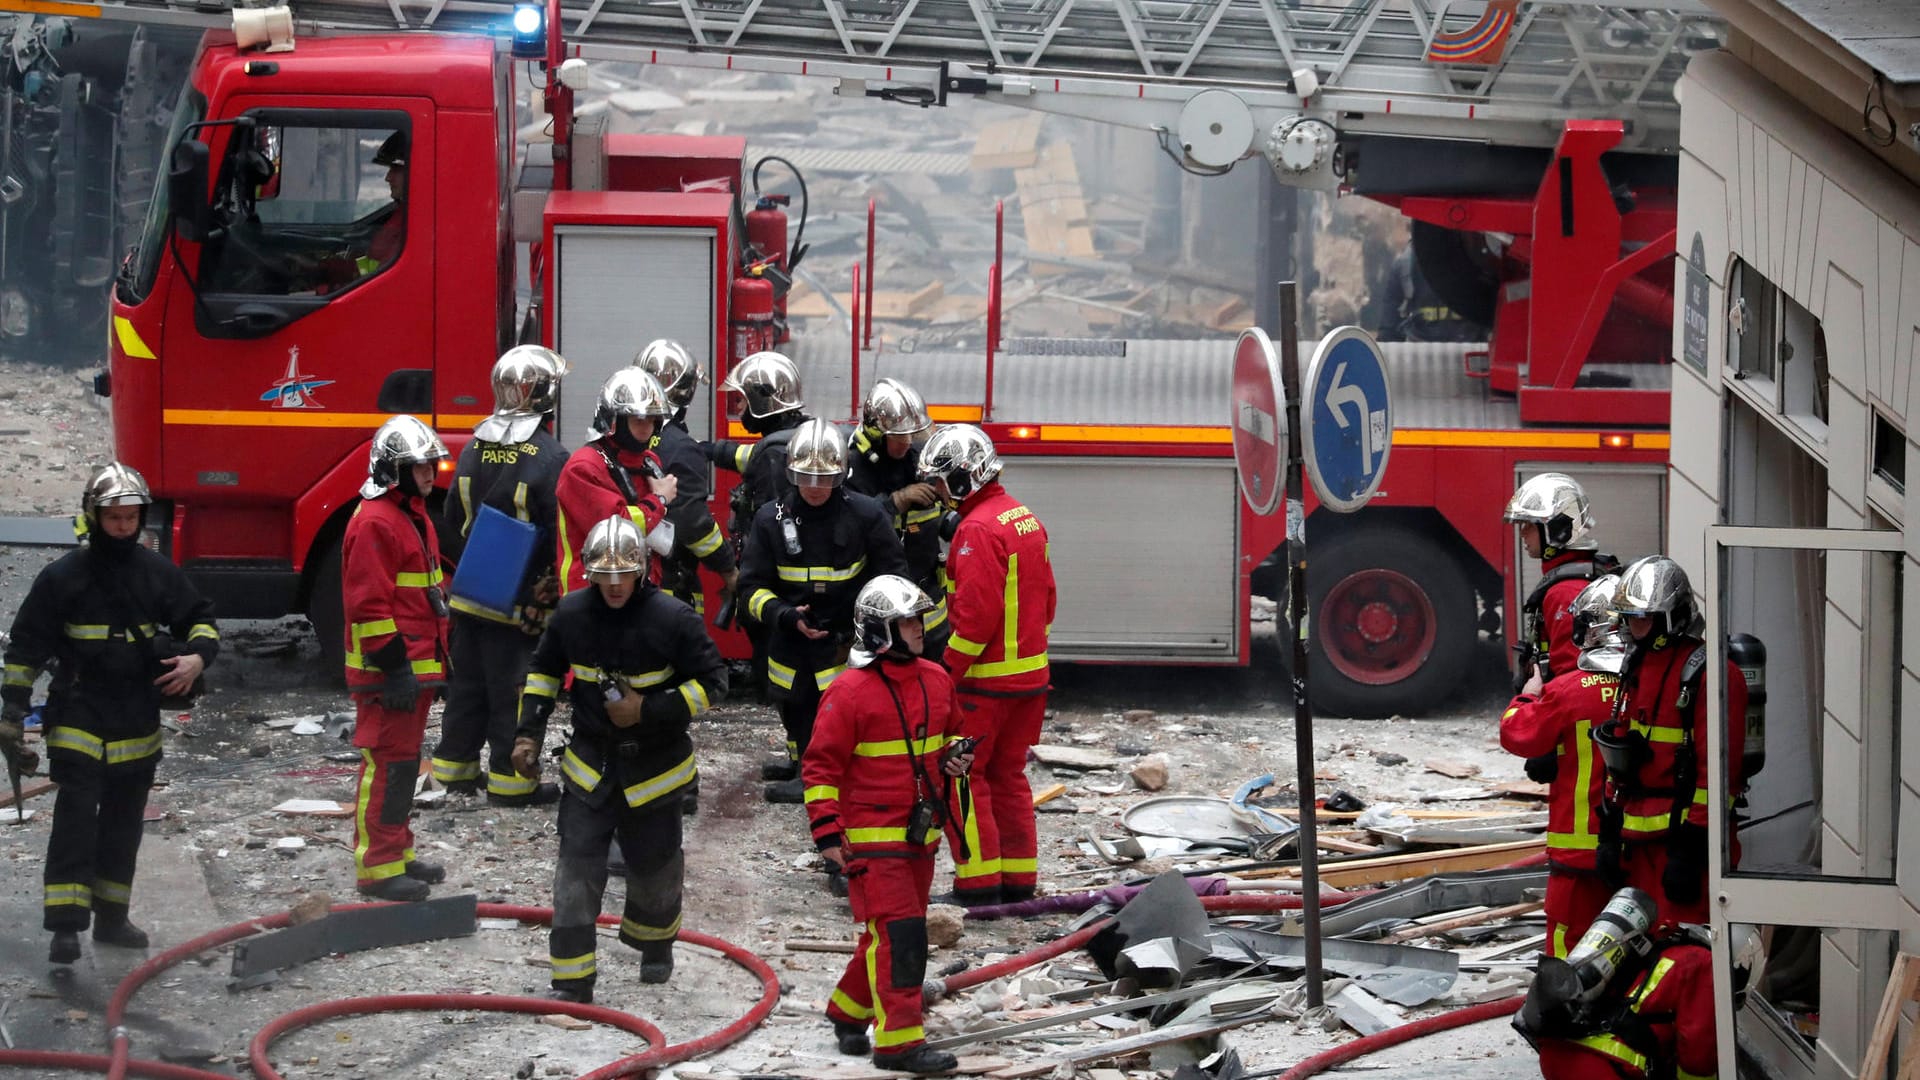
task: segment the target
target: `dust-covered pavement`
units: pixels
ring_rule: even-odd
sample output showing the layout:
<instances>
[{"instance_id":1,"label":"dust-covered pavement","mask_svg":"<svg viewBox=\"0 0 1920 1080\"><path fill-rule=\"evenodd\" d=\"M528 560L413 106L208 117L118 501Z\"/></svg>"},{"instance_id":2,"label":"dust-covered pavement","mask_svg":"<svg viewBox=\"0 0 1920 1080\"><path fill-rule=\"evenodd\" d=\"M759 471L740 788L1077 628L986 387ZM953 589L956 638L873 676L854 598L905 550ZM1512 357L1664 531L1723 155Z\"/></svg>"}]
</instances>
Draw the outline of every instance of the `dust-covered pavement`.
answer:
<instances>
[{"instance_id":1,"label":"dust-covered pavement","mask_svg":"<svg viewBox=\"0 0 1920 1080\"><path fill-rule=\"evenodd\" d=\"M171 718L132 910L162 949L228 923L283 911L316 892L353 901L349 819L273 814L285 799L353 800L354 768L349 745L327 735L295 735L288 719L342 717L352 710L299 618L229 625L208 694L189 716ZM846 955L789 949L792 940L851 940L853 925L845 902L827 896L799 807L766 805L759 797L758 764L778 751L781 733L773 710L739 698L721 704L695 726L702 778L701 813L687 821L686 926L747 946L775 966L787 991L770 1022L738 1045L681 1071L785 1075L838 1063L821 1011ZM1091 831L1118 837L1121 810L1146 796L1125 775L1133 759L1163 752L1170 764L1166 793L1229 794L1252 775L1293 776L1292 716L1284 679L1266 654L1252 669L1192 670L1061 666L1046 742L1112 753L1120 768L1083 772L1031 767L1036 788L1063 781L1067 794L1040 815L1042 880L1050 893L1102 886L1167 864L1117 869L1083 855L1078 842ZM174 1058L237 1071L250 1036L275 1015L321 1000L381 993L465 991L537 995L547 984L543 930L491 922L476 937L334 958L287 970L269 987L228 990L229 951L218 949L162 975L137 996L129 1022L137 1056ZM575 1075L640 1048L632 1037L605 1029L564 1031L522 1016L440 1012L339 1020L287 1038L272 1053L290 1077ZM0 936L0 1014L17 1046L97 1051L104 1045L102 1017L112 986L140 957L91 945L70 973L46 964L38 879L51 813L51 796L41 796L31 822L0 828L1 902L11 932ZM1364 800L1408 800L1461 783L1421 768L1434 756L1476 764L1482 781L1519 778L1519 765L1493 746L1494 716L1504 697L1493 684L1482 696L1427 718L1378 721L1319 720L1315 744L1321 796L1343 789ZM436 894L473 893L482 900L545 906L556 842L552 809L499 809L475 798L445 797L414 815L419 852L450 867ZM747 1007L758 989L746 972L701 950L682 946L671 985L641 987L636 954L603 937L598 1000L655 1020L674 1041L718 1028ZM957 947L933 952L930 974L961 961L972 967L1058 934L1062 917L970 924ZM1227 1035L1253 1068L1284 1065L1351 1036L1274 1020ZM1027 1007L1000 982L934 1010L933 1031ZM13 612L32 573L54 553L0 549L0 614ZM621 885L614 881L606 910L617 911ZM1513 1037L1499 1028L1489 1037L1511 1049Z\"/></svg>"},{"instance_id":2,"label":"dust-covered pavement","mask_svg":"<svg viewBox=\"0 0 1920 1080\"><path fill-rule=\"evenodd\" d=\"M315 894L354 901L347 818L275 815L271 808L291 798L353 801L351 747L327 735L295 735L288 720L351 715L336 672L323 669L304 619L223 623L224 653L209 675L209 693L188 717L171 717L132 908L160 950L229 924L281 912ZM847 956L788 948L793 941L851 941L848 905L827 895L799 808L759 800L758 763L778 751L781 730L771 709L736 696L695 725L703 789L699 816L687 820L686 926L747 946L775 966L786 992L770 1021L738 1045L677 1071L791 1075L840 1064L821 1010ZM1040 815L1042 886L1054 894L1101 886L1169 866L1163 861L1116 869L1081 853L1087 833L1121 836L1120 812L1147 796L1126 777L1131 762L1156 752L1168 758L1167 793L1226 795L1259 773L1294 776L1292 697L1269 636L1248 669L1058 666L1046 743L1111 754L1118 767L1087 772L1031 767L1036 788L1064 782L1067 791ZM343 997L402 992L537 994L547 985L543 929L490 922L474 937L327 959L285 971L267 987L229 991L230 949L215 949L156 977L134 1000L128 1021L136 1056L173 1059L243 1076L247 1042L269 1019L300 1006ZM637 1039L611 1030L566 1031L523 1017L462 1011L336 1020L282 1040L271 1055L289 1077L569 1077L640 1049ZM114 984L144 956L91 946L71 970L47 965L39 886L53 797L36 797L33 820L0 831L0 1030L15 1046L97 1052L107 1046L103 1018ZM1422 766L1437 757L1479 768L1477 783L1519 778L1519 765L1493 745L1496 713L1504 703L1497 646L1482 642L1477 693L1414 719L1316 721L1315 756L1322 797L1344 789L1367 802L1411 800L1462 785ZM105 459L105 421L81 374L12 363L0 381L0 425L16 448L12 469L0 470L0 515L70 515L87 470ZM455 797L415 812L420 853L450 867L437 894L545 906L556 844L552 808L506 810ZM697 948L680 948L674 980L664 988L639 985L637 955L603 937L598 1000L652 1019L675 1041L717 1029L745 1010L759 990L746 972ZM1531 1075L1514 1036L1496 1023L1399 1052L1407 1075L1441 1075L1436 1062L1456 1057L1473 1076ZM933 952L930 974L960 963L973 967L1059 934L1068 916L969 925L957 946ZM1227 1034L1253 1070L1288 1065L1352 1035L1276 1019ZM930 1030L994 1023L1037 1004L999 981L932 1010ZM35 573L60 551L0 547L0 624L10 621ZM1031 1041L978 1049L1018 1060L1059 1044ZM622 886L614 881L605 910L617 912Z\"/></svg>"}]
</instances>

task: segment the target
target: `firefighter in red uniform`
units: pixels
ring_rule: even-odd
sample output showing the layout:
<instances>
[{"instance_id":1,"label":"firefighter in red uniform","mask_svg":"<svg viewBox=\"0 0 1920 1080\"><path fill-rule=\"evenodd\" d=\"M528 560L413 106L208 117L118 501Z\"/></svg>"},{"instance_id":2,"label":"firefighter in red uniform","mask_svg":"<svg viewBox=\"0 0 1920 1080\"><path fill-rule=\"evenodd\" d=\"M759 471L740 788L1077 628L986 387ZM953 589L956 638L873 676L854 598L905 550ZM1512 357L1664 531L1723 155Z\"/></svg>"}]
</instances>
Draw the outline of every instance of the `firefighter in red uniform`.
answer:
<instances>
[{"instance_id":1,"label":"firefighter in red uniform","mask_svg":"<svg viewBox=\"0 0 1920 1080\"><path fill-rule=\"evenodd\" d=\"M971 812L952 826L952 842L956 855L954 901L971 905L1032 898L1037 883L1037 829L1025 766L1028 749L1039 740L1050 676L1047 642L1057 602L1047 532L1037 517L1005 491L998 481L1002 466L991 440L977 426L960 424L941 427L920 452L918 474L947 504L959 507L961 518L949 546L947 570L952 586L949 604L950 635L944 661L956 682L963 709L963 734L976 739L981 771L974 779Z\"/></svg>"},{"instance_id":2,"label":"firefighter in red uniform","mask_svg":"<svg viewBox=\"0 0 1920 1080\"><path fill-rule=\"evenodd\" d=\"M1549 875L1545 906L1548 956L1563 957L1604 907L1613 891L1600 877L1595 865L1600 801L1605 779L1590 733L1610 717L1625 656L1626 640L1616 634L1617 621L1610 607L1618 576L1605 574L1583 589L1573 603L1573 637L1582 647L1577 669L1542 685L1537 671L1504 713L1500 725L1500 743L1506 751L1529 758L1549 754L1556 756L1557 776L1550 786L1547 849Z\"/></svg>"},{"instance_id":3,"label":"firefighter in red uniform","mask_svg":"<svg viewBox=\"0 0 1920 1080\"><path fill-rule=\"evenodd\" d=\"M557 565L562 595L586 587L587 578L580 560L580 547L590 529L609 516L626 513L642 531L651 549L661 553L672 549L671 530L659 528L679 487L650 446L660 424L670 417L672 410L659 382L642 370L630 367L615 372L602 387L586 444L571 454L556 485L559 517ZM650 581L660 583L660 559L651 560Z\"/></svg>"},{"instance_id":4,"label":"firefighter in red uniform","mask_svg":"<svg viewBox=\"0 0 1920 1080\"><path fill-rule=\"evenodd\" d=\"M1532 477L1514 491L1502 519L1516 526L1527 556L1541 560L1541 578L1522 602L1515 649L1519 656L1513 683L1516 693L1537 674L1544 683L1575 669L1581 648L1573 638L1570 609L1576 597L1595 577L1618 570L1617 559L1595 552L1594 521L1586 494L1578 482L1563 474L1548 472ZM1540 783L1551 783L1556 756L1548 752L1528 759L1527 776Z\"/></svg>"},{"instance_id":5,"label":"firefighter in red uniform","mask_svg":"<svg viewBox=\"0 0 1920 1080\"><path fill-rule=\"evenodd\" d=\"M1712 937L1705 926L1656 923L1652 897L1629 887L1613 895L1601 917L1564 960L1545 960L1513 1025L1538 1049L1541 1075L1549 1080L1716 1080L1718 1051L1714 1010ZM1759 933L1752 926L1734 925L1727 942L1736 1013L1765 962Z\"/></svg>"},{"instance_id":6,"label":"firefighter in red uniform","mask_svg":"<svg viewBox=\"0 0 1920 1080\"><path fill-rule=\"evenodd\" d=\"M162 752L160 714L166 699L190 696L197 678L218 653L219 639L212 608L174 563L140 544L139 535L150 492L139 471L115 462L94 471L83 492L81 520L86 543L40 570L15 617L0 679L0 747L11 769L32 773L38 756L21 744L33 685L42 668L53 669L43 718L51 777L59 785L43 875L43 926L53 934L48 961L67 965L80 957L79 932L91 927L96 944L145 949L149 935L128 919L146 802Z\"/></svg>"},{"instance_id":7,"label":"firefighter in red uniform","mask_svg":"<svg viewBox=\"0 0 1920 1080\"><path fill-rule=\"evenodd\" d=\"M958 814L966 789L954 787L972 765L972 748L959 738L961 712L950 675L922 657L925 615L935 607L924 591L903 577L883 574L864 585L855 601L853 621L856 640L846 671L828 687L820 704L813 737L801 764L813 836L824 857L846 875L854 917L862 926L857 947L826 1008L842 1053L865 1055L872 1026L873 1063L879 1068L921 1073L950 1072L957 1062L951 1053L926 1047L922 1018L922 991L928 947L925 919L942 821Z\"/></svg>"},{"instance_id":8,"label":"firefighter in red uniform","mask_svg":"<svg viewBox=\"0 0 1920 1080\"><path fill-rule=\"evenodd\" d=\"M1670 922L1707 923L1708 723L1711 710L1704 700L1704 672L1712 651L1697 637L1695 602L1684 570L1670 558L1649 555L1623 570L1611 604L1632 643L1623 672L1620 696L1608 721L1593 733L1607 775L1596 858L1599 869L1615 883L1631 884L1657 897ZM1741 790L1740 759L1745 737L1746 683L1737 665L1726 663L1728 793Z\"/></svg>"},{"instance_id":9,"label":"firefighter in red uniform","mask_svg":"<svg viewBox=\"0 0 1920 1080\"><path fill-rule=\"evenodd\" d=\"M354 817L356 882L360 893L390 900L422 900L446 874L441 866L416 858L409 818L429 704L446 677L449 608L443 592L436 532L423 502L432 489L436 463L450 455L436 434L417 418L401 414L386 421L374 435L362 500L347 524L342 549L343 604L347 626L346 679L358 713L352 741L362 755Z\"/></svg>"}]
</instances>

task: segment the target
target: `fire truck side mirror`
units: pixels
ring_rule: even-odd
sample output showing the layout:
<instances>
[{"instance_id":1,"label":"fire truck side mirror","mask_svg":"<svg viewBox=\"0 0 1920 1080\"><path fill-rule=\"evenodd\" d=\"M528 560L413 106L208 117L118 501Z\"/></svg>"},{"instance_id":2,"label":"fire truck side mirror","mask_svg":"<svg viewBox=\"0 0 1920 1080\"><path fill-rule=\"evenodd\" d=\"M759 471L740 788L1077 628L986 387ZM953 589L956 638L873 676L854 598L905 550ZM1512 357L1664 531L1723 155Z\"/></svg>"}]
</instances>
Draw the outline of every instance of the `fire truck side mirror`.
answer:
<instances>
[{"instance_id":1,"label":"fire truck side mirror","mask_svg":"<svg viewBox=\"0 0 1920 1080\"><path fill-rule=\"evenodd\" d=\"M212 215L208 192L210 153L206 144L191 138L183 138L171 151L168 170L168 190L169 210L174 226L181 237L193 242L205 241L211 229Z\"/></svg>"}]
</instances>

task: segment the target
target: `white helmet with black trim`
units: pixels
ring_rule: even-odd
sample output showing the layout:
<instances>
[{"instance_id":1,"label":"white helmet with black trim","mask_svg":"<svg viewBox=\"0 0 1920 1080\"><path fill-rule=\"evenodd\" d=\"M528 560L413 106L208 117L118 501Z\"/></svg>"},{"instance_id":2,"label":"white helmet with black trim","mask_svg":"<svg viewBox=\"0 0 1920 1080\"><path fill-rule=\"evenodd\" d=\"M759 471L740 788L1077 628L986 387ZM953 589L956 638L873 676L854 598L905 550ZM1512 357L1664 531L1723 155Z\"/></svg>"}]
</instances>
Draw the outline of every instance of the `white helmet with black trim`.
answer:
<instances>
[{"instance_id":1,"label":"white helmet with black trim","mask_svg":"<svg viewBox=\"0 0 1920 1080\"><path fill-rule=\"evenodd\" d=\"M1560 550L1592 549L1598 542L1591 536L1596 524L1585 491L1577 481L1563 473L1549 472L1534 476L1520 485L1507 504L1502 518L1508 523L1541 525L1543 543L1546 548Z\"/></svg>"},{"instance_id":2,"label":"white helmet with black trim","mask_svg":"<svg viewBox=\"0 0 1920 1080\"><path fill-rule=\"evenodd\" d=\"M856 641L848 659L848 666L856 668L866 667L881 655L896 651L900 644L894 632L895 623L903 619L919 619L934 608L934 603L925 591L907 579L896 575L877 575L864 586L855 599L853 618Z\"/></svg>"},{"instance_id":3,"label":"white helmet with black trim","mask_svg":"<svg viewBox=\"0 0 1920 1080\"><path fill-rule=\"evenodd\" d=\"M660 384L652 375L636 367L627 367L615 371L601 389L587 438L589 442L620 432L620 418L639 417L666 420L673 411Z\"/></svg>"},{"instance_id":4,"label":"white helmet with black trim","mask_svg":"<svg viewBox=\"0 0 1920 1080\"><path fill-rule=\"evenodd\" d=\"M930 431L933 426L923 397L910 386L891 378L880 378L870 389L862 405L862 420L865 426L884 435L899 435L918 436Z\"/></svg>"},{"instance_id":5,"label":"white helmet with black trim","mask_svg":"<svg viewBox=\"0 0 1920 1080\"><path fill-rule=\"evenodd\" d=\"M483 441L497 443L519 443L531 436L547 415L557 409L561 379L569 369L569 364L560 354L537 345L519 345L503 353L492 368L491 382L495 405L493 413L474 427L475 437Z\"/></svg>"},{"instance_id":6,"label":"white helmet with black trim","mask_svg":"<svg viewBox=\"0 0 1920 1080\"><path fill-rule=\"evenodd\" d=\"M626 575L638 575L644 578L648 571L649 554L641 531L628 516L614 514L592 527L582 548L582 565L590 581L597 582Z\"/></svg>"},{"instance_id":7,"label":"white helmet with black trim","mask_svg":"<svg viewBox=\"0 0 1920 1080\"><path fill-rule=\"evenodd\" d=\"M849 464L849 451L846 437L829 421L816 418L805 421L796 428L788 444L787 472L789 481L797 486L807 481L829 480L834 487L839 487L847 475Z\"/></svg>"},{"instance_id":8,"label":"white helmet with black trim","mask_svg":"<svg viewBox=\"0 0 1920 1080\"><path fill-rule=\"evenodd\" d=\"M998 478L1003 466L992 441L980 428L970 424L953 424L942 426L921 449L917 466L917 478L923 482L944 481L949 496L956 502L962 501Z\"/></svg>"},{"instance_id":9,"label":"white helmet with black trim","mask_svg":"<svg viewBox=\"0 0 1920 1080\"><path fill-rule=\"evenodd\" d=\"M669 402L676 410L688 407L694 399L699 383L705 380L706 374L690 352L678 341L663 338L651 341L637 354L632 364L653 376L663 389Z\"/></svg>"},{"instance_id":10,"label":"white helmet with black trim","mask_svg":"<svg viewBox=\"0 0 1920 1080\"><path fill-rule=\"evenodd\" d=\"M379 498L401 483L405 470L414 465L439 461L450 456L447 448L432 429L417 417L403 414L392 417L383 423L374 435L369 453L368 478L360 489L361 497L367 499ZM415 492L409 490L408 494L425 495L425 491Z\"/></svg>"}]
</instances>

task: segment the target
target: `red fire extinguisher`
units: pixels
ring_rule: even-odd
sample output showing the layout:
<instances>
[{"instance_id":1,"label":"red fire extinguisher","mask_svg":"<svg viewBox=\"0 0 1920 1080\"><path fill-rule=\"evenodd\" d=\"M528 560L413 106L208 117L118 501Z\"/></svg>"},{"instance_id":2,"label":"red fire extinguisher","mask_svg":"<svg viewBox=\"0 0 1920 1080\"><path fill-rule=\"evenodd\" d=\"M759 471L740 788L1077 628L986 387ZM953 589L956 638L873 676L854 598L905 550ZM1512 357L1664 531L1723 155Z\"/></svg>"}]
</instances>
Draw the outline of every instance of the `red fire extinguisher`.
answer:
<instances>
[{"instance_id":1,"label":"red fire extinguisher","mask_svg":"<svg viewBox=\"0 0 1920 1080\"><path fill-rule=\"evenodd\" d=\"M764 276L773 287L772 332L775 343L783 343L789 340L786 313L786 296L792 281L792 273L806 253L807 247L802 241L807 218L808 197L804 177L792 163L776 156L767 156L756 163L752 173L752 185L756 199L754 208L745 215L746 239L753 256L765 264ZM768 162L778 163L793 173L802 199L799 224L792 247L788 245L788 216L784 208L790 204L792 198L785 194L760 194L760 171Z\"/></svg>"},{"instance_id":2,"label":"red fire extinguisher","mask_svg":"<svg viewBox=\"0 0 1920 1080\"><path fill-rule=\"evenodd\" d=\"M755 264L744 269L732 282L730 297L732 338L732 363L737 363L753 353L770 349L776 344L775 325L775 291L773 283L764 276L764 264Z\"/></svg>"}]
</instances>

